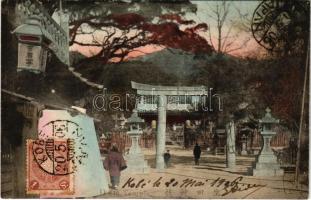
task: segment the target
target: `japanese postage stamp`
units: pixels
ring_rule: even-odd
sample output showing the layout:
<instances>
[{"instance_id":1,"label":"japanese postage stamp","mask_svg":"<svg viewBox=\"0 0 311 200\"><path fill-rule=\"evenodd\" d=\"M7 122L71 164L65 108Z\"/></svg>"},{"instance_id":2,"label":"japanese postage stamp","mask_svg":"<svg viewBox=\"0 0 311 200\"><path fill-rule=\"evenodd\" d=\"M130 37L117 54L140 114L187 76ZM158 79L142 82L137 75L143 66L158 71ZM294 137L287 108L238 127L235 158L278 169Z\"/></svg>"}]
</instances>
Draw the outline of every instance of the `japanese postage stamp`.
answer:
<instances>
[{"instance_id":1,"label":"japanese postage stamp","mask_svg":"<svg viewBox=\"0 0 311 200\"><path fill-rule=\"evenodd\" d=\"M74 193L74 176L71 167L68 155L70 150L67 145L67 141L41 140L27 140L27 193L30 194L51 195L51 196L68 195Z\"/></svg>"}]
</instances>

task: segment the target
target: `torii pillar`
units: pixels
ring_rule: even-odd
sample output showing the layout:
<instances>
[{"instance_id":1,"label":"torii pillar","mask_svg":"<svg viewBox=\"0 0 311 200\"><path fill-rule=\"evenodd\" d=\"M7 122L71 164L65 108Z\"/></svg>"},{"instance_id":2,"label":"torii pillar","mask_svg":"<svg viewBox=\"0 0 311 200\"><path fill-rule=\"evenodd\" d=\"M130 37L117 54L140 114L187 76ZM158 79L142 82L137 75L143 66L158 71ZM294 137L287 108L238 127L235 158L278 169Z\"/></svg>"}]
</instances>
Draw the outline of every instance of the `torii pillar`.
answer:
<instances>
[{"instance_id":1,"label":"torii pillar","mask_svg":"<svg viewBox=\"0 0 311 200\"><path fill-rule=\"evenodd\" d=\"M233 120L226 125L227 140L226 141L226 152L227 164L226 162L227 168L234 170L236 166L236 158L235 151L236 153L235 140L235 124Z\"/></svg>"},{"instance_id":2,"label":"torii pillar","mask_svg":"<svg viewBox=\"0 0 311 200\"><path fill-rule=\"evenodd\" d=\"M163 157L165 149L166 131L166 118L167 100L167 96L163 95L161 95L159 96L158 105L158 123L157 127L156 146L156 168L160 170L164 169L164 157Z\"/></svg>"}]
</instances>

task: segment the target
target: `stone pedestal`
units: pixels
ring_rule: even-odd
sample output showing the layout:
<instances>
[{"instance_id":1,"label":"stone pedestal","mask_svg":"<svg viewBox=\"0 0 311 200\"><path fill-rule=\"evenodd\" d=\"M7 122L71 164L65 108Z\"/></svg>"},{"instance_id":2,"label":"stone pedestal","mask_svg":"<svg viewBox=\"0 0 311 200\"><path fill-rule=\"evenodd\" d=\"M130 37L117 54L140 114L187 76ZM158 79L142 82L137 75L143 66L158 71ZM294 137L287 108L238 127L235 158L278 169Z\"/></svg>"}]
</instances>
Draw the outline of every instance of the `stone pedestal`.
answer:
<instances>
[{"instance_id":1,"label":"stone pedestal","mask_svg":"<svg viewBox=\"0 0 311 200\"><path fill-rule=\"evenodd\" d=\"M127 169L125 169L129 172L140 173L148 173L150 168L148 165L147 161L144 160L144 155L142 152L138 142L141 134L141 132L135 131L133 130L126 133L131 137L132 143L132 145L129 151L129 154L125 155L125 159L127 163Z\"/></svg>"},{"instance_id":2,"label":"stone pedestal","mask_svg":"<svg viewBox=\"0 0 311 200\"><path fill-rule=\"evenodd\" d=\"M270 146L270 141L272 137L275 133L273 132L264 132L263 134L262 132L264 144L257 161L255 169L253 171L253 176L281 176L284 174L284 170L279 168L281 167L277 161L277 157L274 154Z\"/></svg>"}]
</instances>

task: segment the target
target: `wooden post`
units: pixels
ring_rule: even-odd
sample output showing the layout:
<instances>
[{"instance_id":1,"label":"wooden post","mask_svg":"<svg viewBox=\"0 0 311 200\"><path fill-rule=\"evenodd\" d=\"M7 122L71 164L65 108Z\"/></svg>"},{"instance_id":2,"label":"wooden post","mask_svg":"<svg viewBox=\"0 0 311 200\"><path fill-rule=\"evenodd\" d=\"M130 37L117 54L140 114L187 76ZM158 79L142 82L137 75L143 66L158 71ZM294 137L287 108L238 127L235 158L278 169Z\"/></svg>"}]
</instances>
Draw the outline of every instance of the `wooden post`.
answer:
<instances>
[{"instance_id":1,"label":"wooden post","mask_svg":"<svg viewBox=\"0 0 311 200\"><path fill-rule=\"evenodd\" d=\"M305 100L307 83L309 64L309 57L310 49L309 51L310 45L308 45L306 60L305 69L304 83L303 88L303 93L301 106L301 110L299 127L298 144L297 153L296 166L295 175L295 179L296 187L298 186L299 182L300 160L301 154L301 152L300 154L301 148L301 141L303 129L304 114L305 104Z\"/></svg>"}]
</instances>

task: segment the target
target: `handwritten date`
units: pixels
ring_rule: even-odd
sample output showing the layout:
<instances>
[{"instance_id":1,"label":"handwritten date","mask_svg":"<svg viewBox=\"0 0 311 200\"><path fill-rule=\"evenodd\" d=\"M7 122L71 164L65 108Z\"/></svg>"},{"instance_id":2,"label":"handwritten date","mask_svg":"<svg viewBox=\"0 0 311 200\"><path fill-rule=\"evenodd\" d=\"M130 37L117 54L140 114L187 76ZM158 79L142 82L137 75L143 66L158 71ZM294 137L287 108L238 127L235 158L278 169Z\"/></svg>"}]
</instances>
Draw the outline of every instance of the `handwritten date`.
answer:
<instances>
[{"instance_id":1,"label":"handwritten date","mask_svg":"<svg viewBox=\"0 0 311 200\"><path fill-rule=\"evenodd\" d=\"M190 188L207 187L211 187L219 189L219 193L221 196L225 196L231 193L239 192L248 190L252 188L259 187L264 187L264 185L252 184L240 183L243 179L242 175L238 177L232 181L227 180L223 178L218 177L217 179L212 179L198 180L191 178L187 178L179 181L174 178L170 178L169 180L164 180L163 176L158 178L158 179L154 181L143 179L139 180L131 177L126 181L122 187L123 188L144 188L145 186L149 186L157 188L162 187L160 186L167 188L173 188L177 187L182 188Z\"/></svg>"}]
</instances>

